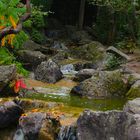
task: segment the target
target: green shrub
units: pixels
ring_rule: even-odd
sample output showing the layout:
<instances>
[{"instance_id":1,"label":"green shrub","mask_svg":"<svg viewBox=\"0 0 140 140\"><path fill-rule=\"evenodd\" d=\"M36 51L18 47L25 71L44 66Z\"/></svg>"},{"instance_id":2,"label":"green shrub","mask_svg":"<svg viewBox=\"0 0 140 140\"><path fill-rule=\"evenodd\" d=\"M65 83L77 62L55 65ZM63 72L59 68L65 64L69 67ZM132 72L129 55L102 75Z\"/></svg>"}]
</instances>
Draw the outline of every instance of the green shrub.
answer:
<instances>
[{"instance_id":1,"label":"green shrub","mask_svg":"<svg viewBox=\"0 0 140 140\"><path fill-rule=\"evenodd\" d=\"M0 65L4 65L3 64L7 65L12 63L15 58L14 57L8 50L9 49L4 48L0 48Z\"/></svg>"},{"instance_id":2,"label":"green shrub","mask_svg":"<svg viewBox=\"0 0 140 140\"><path fill-rule=\"evenodd\" d=\"M20 74L25 75L23 76L28 76L29 72L23 68L22 64L20 62L16 61L16 59L13 54L10 53L7 48L0 48L0 65L6 65L15 64L17 68L17 72Z\"/></svg>"},{"instance_id":3,"label":"green shrub","mask_svg":"<svg viewBox=\"0 0 140 140\"><path fill-rule=\"evenodd\" d=\"M35 29L33 29L31 33L31 37L33 41L40 44L44 44L46 42L46 38L44 34L39 31Z\"/></svg>"},{"instance_id":4,"label":"green shrub","mask_svg":"<svg viewBox=\"0 0 140 140\"><path fill-rule=\"evenodd\" d=\"M137 47L135 42L131 39L128 39L124 40L120 42L116 43L115 47L121 49L126 50L128 54L129 53L133 53L134 49Z\"/></svg>"},{"instance_id":5,"label":"green shrub","mask_svg":"<svg viewBox=\"0 0 140 140\"><path fill-rule=\"evenodd\" d=\"M20 48L23 44L23 43L29 39L28 35L23 31L22 31L16 35L12 44L13 45L15 49L20 49Z\"/></svg>"},{"instance_id":6,"label":"green shrub","mask_svg":"<svg viewBox=\"0 0 140 140\"><path fill-rule=\"evenodd\" d=\"M107 69L112 70L117 68L123 63L121 59L122 58L117 57L113 54L109 54L107 57L106 64L105 65Z\"/></svg>"},{"instance_id":7,"label":"green shrub","mask_svg":"<svg viewBox=\"0 0 140 140\"><path fill-rule=\"evenodd\" d=\"M28 76L29 74L29 72L25 69L24 69L22 64L20 62L16 61L14 61L14 65L15 64L17 68L17 72L20 74L25 75L23 76Z\"/></svg>"},{"instance_id":8,"label":"green shrub","mask_svg":"<svg viewBox=\"0 0 140 140\"><path fill-rule=\"evenodd\" d=\"M25 29L32 28L32 20L30 19L26 21L23 23L23 26Z\"/></svg>"},{"instance_id":9,"label":"green shrub","mask_svg":"<svg viewBox=\"0 0 140 140\"><path fill-rule=\"evenodd\" d=\"M45 27L44 16L44 15L48 15L47 14L46 12L42 12L40 7L34 7L32 13L32 15L31 19L33 27L40 29L40 28L44 28Z\"/></svg>"},{"instance_id":10,"label":"green shrub","mask_svg":"<svg viewBox=\"0 0 140 140\"><path fill-rule=\"evenodd\" d=\"M24 23L24 27L26 31L27 29L27 33L28 31L30 35L32 40L36 42L37 43L41 44L45 44L46 42L46 38L44 32L44 30L46 23L44 19L48 14L48 12L43 12L41 9L41 7L38 7L34 6L32 10L32 15L30 19Z\"/></svg>"}]
</instances>

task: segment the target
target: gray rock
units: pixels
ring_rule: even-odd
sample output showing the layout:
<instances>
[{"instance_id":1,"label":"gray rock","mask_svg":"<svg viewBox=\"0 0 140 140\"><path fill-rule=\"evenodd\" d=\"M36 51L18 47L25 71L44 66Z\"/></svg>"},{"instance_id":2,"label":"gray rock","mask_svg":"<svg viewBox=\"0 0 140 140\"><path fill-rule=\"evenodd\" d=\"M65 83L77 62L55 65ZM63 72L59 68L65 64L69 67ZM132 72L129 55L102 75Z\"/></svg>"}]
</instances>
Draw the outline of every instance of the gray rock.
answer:
<instances>
[{"instance_id":1,"label":"gray rock","mask_svg":"<svg viewBox=\"0 0 140 140\"><path fill-rule=\"evenodd\" d=\"M125 79L128 79L130 85L133 85L136 81L140 80L140 74L134 72L130 73L124 73L126 72L122 70L122 72L124 75Z\"/></svg>"},{"instance_id":2,"label":"gray rock","mask_svg":"<svg viewBox=\"0 0 140 140\"><path fill-rule=\"evenodd\" d=\"M67 52L63 51L59 51L57 54L50 58L54 61L54 62L58 64L62 61L66 59L68 59L68 55Z\"/></svg>"},{"instance_id":3,"label":"gray rock","mask_svg":"<svg viewBox=\"0 0 140 140\"><path fill-rule=\"evenodd\" d=\"M16 66L14 65L9 65L7 66L0 66L0 92L1 94L3 90L8 86L9 82L15 79L16 77Z\"/></svg>"},{"instance_id":4,"label":"gray rock","mask_svg":"<svg viewBox=\"0 0 140 140\"><path fill-rule=\"evenodd\" d=\"M115 70L117 71L101 71L97 72L90 78L82 82L73 88L71 92L72 93L76 95L87 96L85 97L94 98L101 98L113 96L119 96L124 97L126 92L128 91L128 83L124 83L123 78L123 76L119 70Z\"/></svg>"},{"instance_id":5,"label":"gray rock","mask_svg":"<svg viewBox=\"0 0 140 140\"><path fill-rule=\"evenodd\" d=\"M0 105L0 128L4 128L9 127L14 124L17 124L20 117L23 112L22 108L12 101L7 101L9 102L6 102L2 105Z\"/></svg>"},{"instance_id":6,"label":"gray rock","mask_svg":"<svg viewBox=\"0 0 140 140\"><path fill-rule=\"evenodd\" d=\"M45 82L54 83L62 79L63 77L63 75L61 71L60 70L59 66L54 62L50 59L49 60L41 63L37 68L35 72L35 79L38 80Z\"/></svg>"},{"instance_id":7,"label":"gray rock","mask_svg":"<svg viewBox=\"0 0 140 140\"><path fill-rule=\"evenodd\" d=\"M63 34L63 31L58 29L59 30L49 30L45 33L48 35L46 36L50 38L57 39L63 36L64 32Z\"/></svg>"},{"instance_id":8,"label":"gray rock","mask_svg":"<svg viewBox=\"0 0 140 140\"><path fill-rule=\"evenodd\" d=\"M29 40L25 42L21 48L25 50L30 50L35 51L36 50L40 50L42 46L36 43L31 40Z\"/></svg>"},{"instance_id":9,"label":"gray rock","mask_svg":"<svg viewBox=\"0 0 140 140\"><path fill-rule=\"evenodd\" d=\"M108 53L113 53L113 54L122 58L125 60L129 61L130 60L132 59L127 55L122 52L116 48L112 46L110 47L106 50Z\"/></svg>"},{"instance_id":10,"label":"gray rock","mask_svg":"<svg viewBox=\"0 0 140 140\"><path fill-rule=\"evenodd\" d=\"M60 126L59 121L58 121L54 118L44 113L36 112L34 113L28 113L28 115L20 118L19 121L19 128L23 131L24 135L24 137L28 140L36 140L40 139L40 140L42 139L51 140L55 139L57 133L57 129L58 130Z\"/></svg>"},{"instance_id":11,"label":"gray rock","mask_svg":"<svg viewBox=\"0 0 140 140\"><path fill-rule=\"evenodd\" d=\"M73 64L76 71L79 71L83 69L97 69L98 66L94 63L90 62L85 62L87 61L84 62L83 60L82 62L78 62Z\"/></svg>"},{"instance_id":12,"label":"gray rock","mask_svg":"<svg viewBox=\"0 0 140 140\"><path fill-rule=\"evenodd\" d=\"M140 116L135 115L134 116L126 112L119 111L115 111L99 112L85 111L79 118L77 122L77 134L78 140L139 140L140 138L140 126L140 122L138 121L140 118ZM136 116L137 116L137 120L136 121ZM133 132L135 133L132 133Z\"/></svg>"},{"instance_id":13,"label":"gray rock","mask_svg":"<svg viewBox=\"0 0 140 140\"><path fill-rule=\"evenodd\" d=\"M75 78L73 79L80 82L92 77L96 72L96 70L94 69L82 69L84 70L80 70L76 75L75 73Z\"/></svg>"},{"instance_id":14,"label":"gray rock","mask_svg":"<svg viewBox=\"0 0 140 140\"><path fill-rule=\"evenodd\" d=\"M102 63L106 55L104 46L100 43L96 41L93 41L88 44L82 45L84 46L75 47L72 49L71 50L72 55L77 58L80 59L81 59L85 60L90 61L95 64L99 67L101 64L102 66Z\"/></svg>"},{"instance_id":15,"label":"gray rock","mask_svg":"<svg viewBox=\"0 0 140 140\"><path fill-rule=\"evenodd\" d=\"M126 139L131 140L140 140L140 114L135 114L134 116L133 114L134 120L133 125L132 123L128 130L128 134L127 132L128 138Z\"/></svg>"},{"instance_id":16,"label":"gray rock","mask_svg":"<svg viewBox=\"0 0 140 140\"><path fill-rule=\"evenodd\" d=\"M126 105L124 107L124 111L127 112L134 114L140 114L140 98L137 98L131 101L128 101Z\"/></svg>"},{"instance_id":17,"label":"gray rock","mask_svg":"<svg viewBox=\"0 0 140 140\"><path fill-rule=\"evenodd\" d=\"M36 69L36 68L39 64L47 59L46 55L43 54L39 51L24 50L20 50L19 52L18 50L18 56L20 61L23 62L27 69L32 70Z\"/></svg>"},{"instance_id":18,"label":"gray rock","mask_svg":"<svg viewBox=\"0 0 140 140\"><path fill-rule=\"evenodd\" d=\"M87 43L91 42L92 39L90 35L85 31L77 31L73 32L70 36L70 38L72 41L73 42L76 44L81 45L87 44Z\"/></svg>"},{"instance_id":19,"label":"gray rock","mask_svg":"<svg viewBox=\"0 0 140 140\"><path fill-rule=\"evenodd\" d=\"M43 121L44 119L45 121L46 115L47 114L41 113L32 113L28 114L28 116L22 117L19 119L19 122L20 130L21 128L26 138L27 136L28 140L37 140L38 134L41 128Z\"/></svg>"},{"instance_id":20,"label":"gray rock","mask_svg":"<svg viewBox=\"0 0 140 140\"><path fill-rule=\"evenodd\" d=\"M54 42L50 49L52 49L56 51L67 51L68 49L64 44L64 43L59 42L55 41Z\"/></svg>"}]
</instances>

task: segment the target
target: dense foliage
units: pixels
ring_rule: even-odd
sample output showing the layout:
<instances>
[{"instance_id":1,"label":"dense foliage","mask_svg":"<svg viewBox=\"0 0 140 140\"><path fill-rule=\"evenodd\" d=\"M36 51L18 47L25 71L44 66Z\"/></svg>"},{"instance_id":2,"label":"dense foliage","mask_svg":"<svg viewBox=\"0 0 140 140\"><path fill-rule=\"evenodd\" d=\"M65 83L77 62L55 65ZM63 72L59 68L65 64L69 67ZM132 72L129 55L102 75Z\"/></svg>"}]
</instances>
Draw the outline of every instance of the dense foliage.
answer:
<instances>
[{"instance_id":1,"label":"dense foliage","mask_svg":"<svg viewBox=\"0 0 140 140\"><path fill-rule=\"evenodd\" d=\"M0 24L0 30L2 30L3 29L12 26L10 27L16 28L19 18L24 12L25 14L26 9L22 4L21 2L20 4L20 0L10 0L10 3L9 0L1 0L0 3L0 19L1 17ZM26 40L27 36L24 32L20 33L16 38L14 34L11 34L6 36L2 39L1 44L3 46L8 45L5 43L7 43L13 47L15 47L19 48L19 47L22 43L23 42ZM23 40L20 39L23 38Z\"/></svg>"},{"instance_id":2,"label":"dense foliage","mask_svg":"<svg viewBox=\"0 0 140 140\"><path fill-rule=\"evenodd\" d=\"M9 45L10 46L15 49L13 50L19 49L22 45L28 38L27 34L23 31L22 31L17 34L18 35L13 34L9 34L2 38L1 42L1 46L4 47L5 45L5 48L0 48L0 65L4 65L15 64L17 66L18 72L23 74L26 75L29 73L23 68L21 63L16 60L16 58L13 53L8 50ZM2 33L2 30L8 28L12 28L16 29L19 19L19 17L23 15L24 12L25 14L26 9L24 5L21 2L20 4L20 0L1 0L0 3L0 31L1 31L0 33Z\"/></svg>"},{"instance_id":3,"label":"dense foliage","mask_svg":"<svg viewBox=\"0 0 140 140\"><path fill-rule=\"evenodd\" d=\"M136 1L128 0L120 0L116 1L112 0L90 0L88 1L94 5L98 5L98 9L96 25L95 29L98 37L101 42L111 44L115 42L120 42L118 41L133 39L135 42L138 36L139 29L138 24L139 15L136 14L137 9L139 9L139 1L135 0Z\"/></svg>"},{"instance_id":4,"label":"dense foliage","mask_svg":"<svg viewBox=\"0 0 140 140\"><path fill-rule=\"evenodd\" d=\"M44 19L48 16L48 12L44 12L42 11L42 7L38 6L40 7L34 6L32 10L32 14L30 19L24 23L24 27L30 35L31 39L36 42L40 44L45 44L46 40L46 38L44 34L44 30L43 30L45 27L46 23Z\"/></svg>"}]
</instances>

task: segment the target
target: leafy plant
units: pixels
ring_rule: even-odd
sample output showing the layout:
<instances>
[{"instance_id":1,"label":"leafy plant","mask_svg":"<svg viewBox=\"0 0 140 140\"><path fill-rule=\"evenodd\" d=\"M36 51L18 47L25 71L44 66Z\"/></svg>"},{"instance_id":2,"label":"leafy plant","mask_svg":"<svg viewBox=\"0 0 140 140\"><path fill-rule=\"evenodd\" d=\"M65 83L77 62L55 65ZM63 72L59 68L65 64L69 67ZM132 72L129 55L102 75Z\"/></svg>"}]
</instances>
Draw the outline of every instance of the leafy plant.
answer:
<instances>
[{"instance_id":1,"label":"leafy plant","mask_svg":"<svg viewBox=\"0 0 140 140\"><path fill-rule=\"evenodd\" d=\"M122 59L118 57L117 57L113 54L109 54L107 57L105 66L106 66L107 69L112 70L118 68L122 63Z\"/></svg>"},{"instance_id":2,"label":"leafy plant","mask_svg":"<svg viewBox=\"0 0 140 140\"><path fill-rule=\"evenodd\" d=\"M20 32L20 33L16 35L13 41L13 45L15 48L16 49L20 49L20 48L23 44L23 43L29 39L28 35L23 31Z\"/></svg>"},{"instance_id":3,"label":"leafy plant","mask_svg":"<svg viewBox=\"0 0 140 140\"><path fill-rule=\"evenodd\" d=\"M17 59L13 56L15 55L13 55L9 52L7 48L0 48L0 65L6 65L15 64L17 68L17 72L20 74L23 74L24 76L28 76L29 72L23 68L22 64L16 60Z\"/></svg>"},{"instance_id":4,"label":"leafy plant","mask_svg":"<svg viewBox=\"0 0 140 140\"><path fill-rule=\"evenodd\" d=\"M127 39L125 40L124 40L120 42L116 43L115 47L116 46L118 48L122 49L127 50L127 53L133 53L133 52L136 47L136 43L131 39Z\"/></svg>"},{"instance_id":5,"label":"leafy plant","mask_svg":"<svg viewBox=\"0 0 140 140\"><path fill-rule=\"evenodd\" d=\"M21 15L26 11L25 7L20 7L20 0L1 0L0 3L0 18L1 16L2 20L0 20L0 25L5 27L12 26L12 23L10 21L10 16L16 21L18 21L20 15Z\"/></svg>"},{"instance_id":6,"label":"leafy plant","mask_svg":"<svg viewBox=\"0 0 140 140\"><path fill-rule=\"evenodd\" d=\"M19 48L24 41L27 36L23 31L18 35L16 36L15 34L19 33L22 29L22 21L23 23L25 19L29 17L30 9L30 0L26 1L27 5L26 4L26 9L25 7L21 2L20 4L20 0L1 0L0 3L0 36L1 46L6 46L10 45L12 48L16 46L16 48ZM27 14L24 15L22 14L26 12L28 13L28 17ZM20 23L20 27L18 26ZM22 40L21 38L23 38L23 42Z\"/></svg>"},{"instance_id":7,"label":"leafy plant","mask_svg":"<svg viewBox=\"0 0 140 140\"><path fill-rule=\"evenodd\" d=\"M28 31L30 35L32 40L36 42L36 43L43 44L46 42L46 38L44 32L45 24L45 20L43 19L47 16L48 16L49 13L47 12L43 12L40 5L39 7L35 6L34 6L32 10L32 14L30 19L24 23L24 28Z\"/></svg>"},{"instance_id":8,"label":"leafy plant","mask_svg":"<svg viewBox=\"0 0 140 140\"><path fill-rule=\"evenodd\" d=\"M4 65L12 64L12 62L13 62L15 58L14 57L8 50L9 49L4 48L0 48L0 65L6 64Z\"/></svg>"},{"instance_id":9,"label":"leafy plant","mask_svg":"<svg viewBox=\"0 0 140 140\"><path fill-rule=\"evenodd\" d=\"M38 29L33 28L31 34L31 36L32 40L36 42L36 43L43 44L46 42L46 38L44 34L37 30Z\"/></svg>"}]
</instances>

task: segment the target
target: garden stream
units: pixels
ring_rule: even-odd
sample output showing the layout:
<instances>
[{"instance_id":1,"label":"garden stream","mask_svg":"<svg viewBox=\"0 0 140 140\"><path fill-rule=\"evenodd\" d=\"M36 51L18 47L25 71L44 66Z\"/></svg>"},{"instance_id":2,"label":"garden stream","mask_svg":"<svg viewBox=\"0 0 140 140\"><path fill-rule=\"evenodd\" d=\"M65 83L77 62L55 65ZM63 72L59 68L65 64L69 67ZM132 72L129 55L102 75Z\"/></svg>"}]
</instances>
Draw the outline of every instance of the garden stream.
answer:
<instances>
[{"instance_id":1,"label":"garden stream","mask_svg":"<svg viewBox=\"0 0 140 140\"><path fill-rule=\"evenodd\" d=\"M126 99L115 98L101 99L93 99L83 98L78 96L70 95L70 93L71 89L78 84L71 79L74 78L70 75L65 75L65 78L61 80L55 84L42 83L42 82L31 79L25 79L26 83L29 87L33 87L36 92L34 93L27 92L26 96L27 97L23 99L23 103L22 105L24 109L27 113L30 112L35 109L40 112L49 112L56 116L59 116L62 127L59 136L59 140L63 140L66 138L69 140L69 135L72 135L72 129L74 129L70 127L70 125L75 123L77 119L81 112L87 109L90 109L96 111L117 110L121 110L126 102ZM13 136L13 131L15 131L15 127L11 127L11 128L3 130L0 130L0 140L11 140L12 134ZM20 138L14 140L24 140L21 134ZM4 99L7 100L9 99Z\"/></svg>"}]
</instances>

